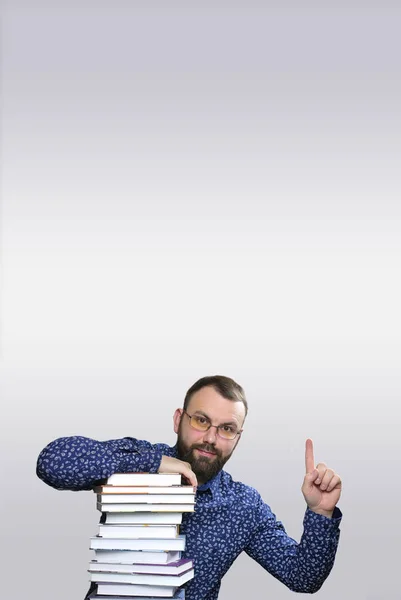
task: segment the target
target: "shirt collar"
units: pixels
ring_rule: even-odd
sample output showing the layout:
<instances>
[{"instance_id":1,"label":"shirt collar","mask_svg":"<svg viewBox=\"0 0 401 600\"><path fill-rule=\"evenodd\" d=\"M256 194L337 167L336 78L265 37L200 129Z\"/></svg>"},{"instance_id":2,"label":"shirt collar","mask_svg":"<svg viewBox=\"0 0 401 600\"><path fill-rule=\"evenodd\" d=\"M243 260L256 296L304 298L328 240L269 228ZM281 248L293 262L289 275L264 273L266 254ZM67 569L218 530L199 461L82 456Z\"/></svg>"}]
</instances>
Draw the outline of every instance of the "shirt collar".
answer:
<instances>
[{"instance_id":1,"label":"shirt collar","mask_svg":"<svg viewBox=\"0 0 401 600\"><path fill-rule=\"evenodd\" d=\"M213 498L217 500L221 497L221 483L222 471L220 470L213 478L203 484L198 486L197 491L202 493L208 490L210 490Z\"/></svg>"}]
</instances>

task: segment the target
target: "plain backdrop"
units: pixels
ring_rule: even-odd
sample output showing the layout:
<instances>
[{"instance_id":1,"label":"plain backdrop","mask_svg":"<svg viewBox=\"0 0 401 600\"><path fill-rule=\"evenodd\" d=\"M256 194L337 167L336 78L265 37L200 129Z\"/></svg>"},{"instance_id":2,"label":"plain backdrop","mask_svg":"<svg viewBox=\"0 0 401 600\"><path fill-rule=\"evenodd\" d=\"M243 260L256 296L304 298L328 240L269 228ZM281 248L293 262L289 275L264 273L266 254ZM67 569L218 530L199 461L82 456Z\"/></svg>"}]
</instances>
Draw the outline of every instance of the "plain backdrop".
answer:
<instances>
[{"instance_id":1,"label":"plain backdrop","mask_svg":"<svg viewBox=\"0 0 401 600\"><path fill-rule=\"evenodd\" d=\"M304 477L304 439L313 437L317 461L324 461L343 477L341 538L334 570L316 597L325 600L395 600L401 598L398 581L400 533L400 364L401 352L400 67L399 4L391 2L90 2L15 2L4 4L2 31L1 368L1 597L10 600L67 600L83 598L88 586L89 538L96 533L98 517L93 493L56 492L35 477L36 459L41 449L55 437L77 435L106 439L128 436L173 444L172 414L194 381L207 374L230 375L246 389L250 409L244 434L227 468L234 478L256 487L292 536L299 540L305 506L300 489ZM295 595L243 554L222 581L220 600L258 597L281 600Z\"/></svg>"}]
</instances>

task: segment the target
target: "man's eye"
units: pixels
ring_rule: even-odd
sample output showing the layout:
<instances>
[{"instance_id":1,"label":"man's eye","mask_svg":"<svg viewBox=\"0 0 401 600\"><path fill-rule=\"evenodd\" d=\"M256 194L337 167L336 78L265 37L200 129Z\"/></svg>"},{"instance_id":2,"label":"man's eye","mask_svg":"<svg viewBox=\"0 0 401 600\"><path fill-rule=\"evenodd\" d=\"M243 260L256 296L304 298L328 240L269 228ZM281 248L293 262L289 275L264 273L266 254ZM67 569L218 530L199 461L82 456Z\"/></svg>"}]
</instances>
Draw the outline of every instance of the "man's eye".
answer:
<instances>
[{"instance_id":1,"label":"man's eye","mask_svg":"<svg viewBox=\"0 0 401 600\"><path fill-rule=\"evenodd\" d=\"M223 424L222 429L226 432L234 433L237 430L233 427L228 425L224 425Z\"/></svg>"},{"instance_id":2,"label":"man's eye","mask_svg":"<svg viewBox=\"0 0 401 600\"><path fill-rule=\"evenodd\" d=\"M196 416L196 421L201 424L203 424L207 423L207 419L204 417L200 416Z\"/></svg>"}]
</instances>

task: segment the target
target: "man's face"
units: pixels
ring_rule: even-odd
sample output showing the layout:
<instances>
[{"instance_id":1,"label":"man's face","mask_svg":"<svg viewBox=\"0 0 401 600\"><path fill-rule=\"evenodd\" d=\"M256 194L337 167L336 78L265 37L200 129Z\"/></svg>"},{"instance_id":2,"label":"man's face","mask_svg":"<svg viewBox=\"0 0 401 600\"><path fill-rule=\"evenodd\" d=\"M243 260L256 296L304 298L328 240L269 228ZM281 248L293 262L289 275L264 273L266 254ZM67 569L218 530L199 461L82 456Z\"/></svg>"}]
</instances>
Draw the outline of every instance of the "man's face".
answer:
<instances>
[{"instance_id":1,"label":"man's face","mask_svg":"<svg viewBox=\"0 0 401 600\"><path fill-rule=\"evenodd\" d=\"M223 467L233 452L239 440L239 434L232 440L223 439L219 436L215 427L211 427L207 432L198 431L191 426L189 416L181 409L177 409L174 415L174 430L177 435L178 458L191 464L192 469L197 477L199 484L206 482L217 474ZM205 417L215 426L226 424L234 425L239 431L242 427L245 417L245 408L242 402L228 400L220 395L213 387L204 387L193 395L186 410L191 416L198 415Z\"/></svg>"}]
</instances>

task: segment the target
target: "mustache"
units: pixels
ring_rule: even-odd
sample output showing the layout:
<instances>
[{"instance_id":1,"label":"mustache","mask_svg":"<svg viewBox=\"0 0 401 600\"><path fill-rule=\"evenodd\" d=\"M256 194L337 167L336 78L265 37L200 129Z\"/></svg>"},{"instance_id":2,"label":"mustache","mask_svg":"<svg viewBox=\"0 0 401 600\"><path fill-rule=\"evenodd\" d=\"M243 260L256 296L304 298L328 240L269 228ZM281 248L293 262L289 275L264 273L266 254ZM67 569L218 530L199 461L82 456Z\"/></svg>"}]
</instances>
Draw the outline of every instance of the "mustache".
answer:
<instances>
[{"instance_id":1,"label":"mustache","mask_svg":"<svg viewBox=\"0 0 401 600\"><path fill-rule=\"evenodd\" d=\"M220 453L215 446L208 444L199 444L201 445L196 445L192 446L192 449L198 449L215 454L215 455L220 456Z\"/></svg>"}]
</instances>

